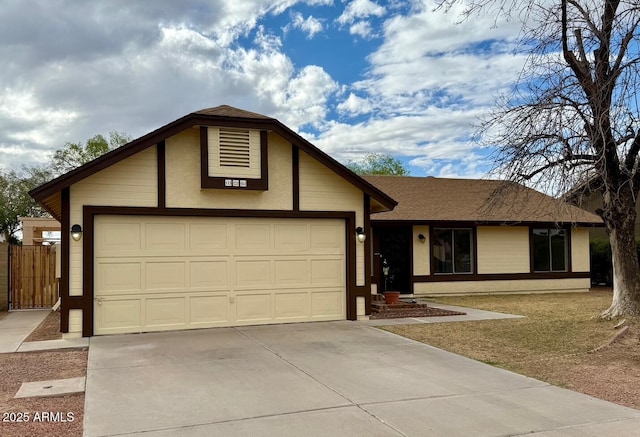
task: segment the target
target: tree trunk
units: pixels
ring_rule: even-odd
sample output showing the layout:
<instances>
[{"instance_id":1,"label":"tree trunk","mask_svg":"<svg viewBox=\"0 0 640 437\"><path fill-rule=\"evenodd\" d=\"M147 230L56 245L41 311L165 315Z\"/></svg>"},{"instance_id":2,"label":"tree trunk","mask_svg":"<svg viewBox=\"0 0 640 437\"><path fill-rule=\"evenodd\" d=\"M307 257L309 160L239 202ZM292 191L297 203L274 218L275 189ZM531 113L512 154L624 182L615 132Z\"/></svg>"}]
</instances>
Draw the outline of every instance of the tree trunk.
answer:
<instances>
[{"instance_id":1,"label":"tree trunk","mask_svg":"<svg viewBox=\"0 0 640 437\"><path fill-rule=\"evenodd\" d=\"M640 270L635 238L635 207L629 211L616 211L608 221L607 225L612 254L613 272L613 298L611 306L601 314L605 318L611 318L623 315L640 315Z\"/></svg>"}]
</instances>

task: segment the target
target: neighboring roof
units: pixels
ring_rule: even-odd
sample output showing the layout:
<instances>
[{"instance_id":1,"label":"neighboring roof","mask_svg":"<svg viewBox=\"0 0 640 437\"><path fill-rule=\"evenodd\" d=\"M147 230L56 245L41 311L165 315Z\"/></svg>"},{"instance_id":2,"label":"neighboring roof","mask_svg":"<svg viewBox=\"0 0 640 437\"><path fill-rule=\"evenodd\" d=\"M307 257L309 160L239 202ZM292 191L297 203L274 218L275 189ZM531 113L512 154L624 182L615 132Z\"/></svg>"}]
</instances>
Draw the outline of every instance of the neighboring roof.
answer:
<instances>
[{"instance_id":1,"label":"neighboring roof","mask_svg":"<svg viewBox=\"0 0 640 437\"><path fill-rule=\"evenodd\" d=\"M170 123L61 176L30 191L29 194L59 220L60 211L54 208L45 201L59 193L64 189L99 171L104 169L193 126L206 126L219 125L270 130L275 132L350 182L383 206L388 209L393 209L397 203L392 198L357 175L335 160L276 119L259 114L224 105L215 107L196 111Z\"/></svg>"},{"instance_id":2,"label":"neighboring roof","mask_svg":"<svg viewBox=\"0 0 640 437\"><path fill-rule=\"evenodd\" d=\"M602 219L596 215L534 190L512 182L492 180L456 179L425 177L380 176L364 176L365 179L397 200L399 205L392 211L379 213L372 216L373 221L411 221L418 222L459 221L479 223L571 223L587 225L602 225Z\"/></svg>"}]
</instances>

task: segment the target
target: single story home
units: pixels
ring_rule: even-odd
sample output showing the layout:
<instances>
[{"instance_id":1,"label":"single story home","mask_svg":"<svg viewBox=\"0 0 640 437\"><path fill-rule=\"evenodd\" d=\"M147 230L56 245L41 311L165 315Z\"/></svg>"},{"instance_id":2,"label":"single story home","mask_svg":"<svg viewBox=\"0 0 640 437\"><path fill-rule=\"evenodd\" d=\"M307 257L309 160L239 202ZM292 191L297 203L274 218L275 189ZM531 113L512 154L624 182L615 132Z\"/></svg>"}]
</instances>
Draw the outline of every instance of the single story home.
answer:
<instances>
[{"instance_id":1,"label":"single story home","mask_svg":"<svg viewBox=\"0 0 640 437\"><path fill-rule=\"evenodd\" d=\"M425 177L365 176L366 180L399 202L394 210L372 214L373 274L373 291L393 290L417 296L428 295L515 292L587 291L590 287L589 228L603 225L600 217L539 192L514 183L492 180L453 179Z\"/></svg>"},{"instance_id":2,"label":"single story home","mask_svg":"<svg viewBox=\"0 0 640 437\"><path fill-rule=\"evenodd\" d=\"M588 246L583 227L597 223L596 217L575 208L571 215L530 216L528 211L494 220L459 210L445 211L452 205L445 200L458 196L458 188L451 185L436 187L441 193L399 193L384 179L359 177L275 119L224 105L191 113L35 189L30 194L62 224L60 293L61 299L61 330L67 337L232 326L367 318L373 293L382 289L381 261L384 257L393 266L394 285L414 294L495 290L535 290L588 288ZM530 261L529 248L536 253L547 247L551 265L544 272L544 261ZM420 217L422 203L430 203L443 214ZM427 178L394 179L419 184ZM396 196L406 203L398 206Z\"/></svg>"}]
</instances>

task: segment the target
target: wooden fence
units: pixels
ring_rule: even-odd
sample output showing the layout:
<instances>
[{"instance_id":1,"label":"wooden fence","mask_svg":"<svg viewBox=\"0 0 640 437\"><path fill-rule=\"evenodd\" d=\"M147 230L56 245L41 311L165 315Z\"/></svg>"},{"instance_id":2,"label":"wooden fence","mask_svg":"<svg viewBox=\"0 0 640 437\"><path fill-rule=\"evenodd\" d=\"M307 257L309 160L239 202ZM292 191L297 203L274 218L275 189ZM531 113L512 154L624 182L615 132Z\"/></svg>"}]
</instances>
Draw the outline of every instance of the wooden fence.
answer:
<instances>
[{"instance_id":1,"label":"wooden fence","mask_svg":"<svg viewBox=\"0 0 640 437\"><path fill-rule=\"evenodd\" d=\"M52 307L58 299L58 281L56 277L55 249L51 246L22 246L12 245L9 252L10 264L10 281L11 309L23 309L46 308Z\"/></svg>"}]
</instances>

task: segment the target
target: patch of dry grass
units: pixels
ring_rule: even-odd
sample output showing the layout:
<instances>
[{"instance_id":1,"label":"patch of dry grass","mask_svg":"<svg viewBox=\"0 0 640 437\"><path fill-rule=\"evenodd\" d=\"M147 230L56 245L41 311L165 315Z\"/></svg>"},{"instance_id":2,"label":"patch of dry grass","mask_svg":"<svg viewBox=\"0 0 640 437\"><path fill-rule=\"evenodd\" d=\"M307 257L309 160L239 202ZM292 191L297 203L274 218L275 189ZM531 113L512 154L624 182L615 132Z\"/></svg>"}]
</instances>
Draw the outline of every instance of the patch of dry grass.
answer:
<instances>
[{"instance_id":1,"label":"patch of dry grass","mask_svg":"<svg viewBox=\"0 0 640 437\"><path fill-rule=\"evenodd\" d=\"M566 294L511 295L448 297L433 299L440 303L527 316L526 318L453 323L405 325L387 326L382 329L462 355L522 374L636 408L640 408L640 402L634 394L640 391L640 360L638 360L639 326L638 320L628 319L631 329L629 335L619 342L596 353L588 353L606 343L618 332L613 329L619 321L604 321L599 318L599 313L611 304L611 291L598 291L586 293ZM625 396L625 390L633 392L634 396Z\"/></svg>"},{"instance_id":2,"label":"patch of dry grass","mask_svg":"<svg viewBox=\"0 0 640 437\"><path fill-rule=\"evenodd\" d=\"M613 327L617 321L602 321L596 315L610 304L611 295L605 291L585 294L496 295L486 296L444 297L435 300L440 303L527 316L523 319L493 320L457 323L392 326L383 328L392 332L485 362L516 371L520 370L520 363L542 360L592 350L605 342L614 334Z\"/></svg>"}]
</instances>

